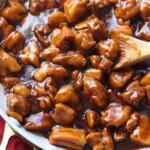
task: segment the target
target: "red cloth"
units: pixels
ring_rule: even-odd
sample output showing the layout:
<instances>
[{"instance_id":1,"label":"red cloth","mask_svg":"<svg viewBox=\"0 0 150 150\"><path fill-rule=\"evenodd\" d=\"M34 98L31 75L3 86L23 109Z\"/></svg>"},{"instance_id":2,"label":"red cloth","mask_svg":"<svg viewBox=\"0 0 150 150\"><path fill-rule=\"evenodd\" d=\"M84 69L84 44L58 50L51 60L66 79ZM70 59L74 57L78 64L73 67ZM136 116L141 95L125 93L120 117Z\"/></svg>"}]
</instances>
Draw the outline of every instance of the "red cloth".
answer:
<instances>
[{"instance_id":1,"label":"red cloth","mask_svg":"<svg viewBox=\"0 0 150 150\"><path fill-rule=\"evenodd\" d=\"M28 144L24 141L18 137L16 136L12 137L9 141L7 146L7 150L33 150L33 148ZM0 116L0 145L2 140L4 130L5 122Z\"/></svg>"}]
</instances>

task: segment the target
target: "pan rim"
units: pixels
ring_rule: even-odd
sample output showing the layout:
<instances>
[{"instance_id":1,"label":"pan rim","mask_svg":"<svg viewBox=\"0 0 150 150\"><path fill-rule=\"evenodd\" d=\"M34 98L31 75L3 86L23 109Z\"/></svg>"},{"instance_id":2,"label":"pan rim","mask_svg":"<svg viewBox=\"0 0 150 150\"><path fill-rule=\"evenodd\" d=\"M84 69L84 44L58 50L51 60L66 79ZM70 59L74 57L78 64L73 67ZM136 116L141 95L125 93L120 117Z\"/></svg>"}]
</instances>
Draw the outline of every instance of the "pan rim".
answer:
<instances>
[{"instance_id":1,"label":"pan rim","mask_svg":"<svg viewBox=\"0 0 150 150\"><path fill-rule=\"evenodd\" d=\"M11 121L4 111L3 112L1 105L0 108L0 115L10 127L22 137L31 143L43 150L66 150L66 149L54 146L55 145L49 144L47 148L47 145L43 145L42 142L35 141L37 140L35 139L31 136L28 134L32 134L34 133L34 136L39 136L39 138L42 138L42 135L38 134L40 135L36 135L34 132L27 131L23 128L22 124L19 128L16 124L15 126L15 123L12 121ZM5 101L5 95L3 93L1 89L0 90L0 94L2 94L2 95L0 99L1 100Z\"/></svg>"}]
</instances>

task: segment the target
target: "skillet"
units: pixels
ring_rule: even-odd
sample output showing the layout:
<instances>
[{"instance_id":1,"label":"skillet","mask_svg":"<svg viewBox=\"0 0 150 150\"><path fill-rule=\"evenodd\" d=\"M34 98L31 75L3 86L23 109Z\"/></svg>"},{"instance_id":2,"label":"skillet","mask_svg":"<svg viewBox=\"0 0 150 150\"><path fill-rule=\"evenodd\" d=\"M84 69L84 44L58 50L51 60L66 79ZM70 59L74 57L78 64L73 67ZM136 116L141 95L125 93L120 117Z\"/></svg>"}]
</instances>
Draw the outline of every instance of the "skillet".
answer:
<instances>
[{"instance_id":1,"label":"skillet","mask_svg":"<svg viewBox=\"0 0 150 150\"><path fill-rule=\"evenodd\" d=\"M28 131L23 128L18 121L6 115L7 104L6 103L6 97L5 97L2 85L0 85L0 115L14 131L20 135L25 139L36 146L44 150L65 150L64 148L60 148L56 147L55 146L50 144L48 140L48 139L41 135L37 133L33 133ZM2 9L7 0L0 0L0 10Z\"/></svg>"},{"instance_id":2,"label":"skillet","mask_svg":"<svg viewBox=\"0 0 150 150\"><path fill-rule=\"evenodd\" d=\"M66 150L63 148L55 147L55 146L50 144L48 140L48 139L41 135L37 133L30 132L24 129L23 126L21 126L19 122L15 122L17 121L13 119L12 118L7 116L5 112L6 112L7 106L6 102L6 98L5 98L2 86L0 86L0 117L1 115L3 119L8 123L11 128L24 138L31 143L40 148L43 150Z\"/></svg>"},{"instance_id":3,"label":"skillet","mask_svg":"<svg viewBox=\"0 0 150 150\"><path fill-rule=\"evenodd\" d=\"M11 117L9 117L5 114L7 106L6 103L5 97L3 93L3 91L1 88L0 95L0 99L1 103L0 108L0 114L9 125L18 133L23 137L28 140L32 143L36 145L37 146L42 149L46 150L50 149L49 150L53 149L51 150L63 150L63 148L59 148L49 144L48 140L39 134L37 134L30 132L26 131L24 128L13 121ZM150 148L145 148L148 149Z\"/></svg>"}]
</instances>

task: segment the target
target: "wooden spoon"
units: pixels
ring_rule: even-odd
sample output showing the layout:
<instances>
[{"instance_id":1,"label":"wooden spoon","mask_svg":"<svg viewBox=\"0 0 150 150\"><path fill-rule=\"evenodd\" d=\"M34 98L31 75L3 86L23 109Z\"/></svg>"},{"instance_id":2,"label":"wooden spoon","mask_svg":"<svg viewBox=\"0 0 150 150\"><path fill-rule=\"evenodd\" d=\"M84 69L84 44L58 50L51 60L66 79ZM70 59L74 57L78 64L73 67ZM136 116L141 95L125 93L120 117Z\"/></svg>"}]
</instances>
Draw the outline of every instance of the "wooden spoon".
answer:
<instances>
[{"instance_id":1,"label":"wooden spoon","mask_svg":"<svg viewBox=\"0 0 150 150\"><path fill-rule=\"evenodd\" d=\"M110 31L110 37L115 40L118 44L120 48L119 55L115 63L114 62L113 70L119 69L125 67L127 67L140 62L145 60L150 59L150 42L146 42L132 37L121 33L117 33L112 31L111 33Z\"/></svg>"}]
</instances>

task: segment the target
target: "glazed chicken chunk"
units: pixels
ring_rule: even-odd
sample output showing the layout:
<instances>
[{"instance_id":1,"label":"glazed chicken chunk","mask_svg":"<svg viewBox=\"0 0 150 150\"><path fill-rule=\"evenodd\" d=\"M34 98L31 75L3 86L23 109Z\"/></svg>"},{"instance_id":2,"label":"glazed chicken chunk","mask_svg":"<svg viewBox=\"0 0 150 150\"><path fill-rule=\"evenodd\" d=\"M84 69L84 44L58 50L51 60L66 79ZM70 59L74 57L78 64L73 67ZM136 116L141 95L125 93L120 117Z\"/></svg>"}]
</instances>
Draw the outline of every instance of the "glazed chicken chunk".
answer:
<instances>
[{"instance_id":1,"label":"glazed chicken chunk","mask_svg":"<svg viewBox=\"0 0 150 150\"><path fill-rule=\"evenodd\" d=\"M64 146L70 149L73 149L82 150L82 149L86 143L86 141L85 136L86 132L87 131L78 129L70 128L62 128L58 127L60 128L54 128L51 133L49 137L49 139L50 143L55 145Z\"/></svg>"},{"instance_id":2,"label":"glazed chicken chunk","mask_svg":"<svg viewBox=\"0 0 150 150\"><path fill-rule=\"evenodd\" d=\"M26 130L37 131L43 131L50 130L52 125L51 119L51 115L49 113L41 112L39 113L29 117L25 118L25 124L24 126Z\"/></svg>"},{"instance_id":3,"label":"glazed chicken chunk","mask_svg":"<svg viewBox=\"0 0 150 150\"><path fill-rule=\"evenodd\" d=\"M132 111L132 108L129 106L127 106L119 104L111 104L113 105L109 105L102 113L102 119L101 117L102 121L101 122L107 126L115 126L117 127L122 125L127 122L128 118L129 118Z\"/></svg>"},{"instance_id":4,"label":"glazed chicken chunk","mask_svg":"<svg viewBox=\"0 0 150 150\"><path fill-rule=\"evenodd\" d=\"M96 125L99 125L101 121L101 119L100 114L99 114L93 110L89 110L91 111L86 112L85 117L85 119L89 127L92 128Z\"/></svg>"},{"instance_id":5,"label":"glazed chicken chunk","mask_svg":"<svg viewBox=\"0 0 150 150\"><path fill-rule=\"evenodd\" d=\"M130 140L136 143L146 146L150 146L150 129L149 131L150 120L149 116L147 116L137 112L134 112L130 117L130 118L127 123L126 126L126 128L130 133L131 131L130 136Z\"/></svg>"},{"instance_id":6,"label":"glazed chicken chunk","mask_svg":"<svg viewBox=\"0 0 150 150\"><path fill-rule=\"evenodd\" d=\"M93 150L113 150L114 146L114 144L112 136L110 130L108 128L104 128L101 132L97 132L88 134L86 137L86 139L88 143L92 148L93 146Z\"/></svg>"},{"instance_id":7,"label":"glazed chicken chunk","mask_svg":"<svg viewBox=\"0 0 150 150\"><path fill-rule=\"evenodd\" d=\"M76 114L75 110L68 106L64 104L60 103L58 103L57 105L56 103L55 110L53 116L52 116L54 121L59 124L69 124L73 122L75 120Z\"/></svg>"},{"instance_id":8,"label":"glazed chicken chunk","mask_svg":"<svg viewBox=\"0 0 150 150\"><path fill-rule=\"evenodd\" d=\"M79 95L77 94L79 93L76 93L75 89L69 86L65 86L63 87L57 92L56 97L56 103L61 103L70 105L72 107L77 110L81 110L82 106Z\"/></svg>"},{"instance_id":9,"label":"glazed chicken chunk","mask_svg":"<svg viewBox=\"0 0 150 150\"><path fill-rule=\"evenodd\" d=\"M1 15L9 21L12 22L19 23L27 13L27 11L26 7L25 7L20 3L14 0L9 0L7 6L1 11Z\"/></svg>"},{"instance_id":10,"label":"glazed chicken chunk","mask_svg":"<svg viewBox=\"0 0 150 150\"><path fill-rule=\"evenodd\" d=\"M15 58L13 57L8 53L1 49L0 52L0 75L5 76L9 74L9 72L17 72L21 71L22 68L21 67Z\"/></svg>"},{"instance_id":11,"label":"glazed chicken chunk","mask_svg":"<svg viewBox=\"0 0 150 150\"><path fill-rule=\"evenodd\" d=\"M120 97L126 102L133 106L135 106L135 107L139 105L140 101L144 98L145 94L145 87L141 86L140 87L139 81L131 81L133 82L129 83L124 91L120 93Z\"/></svg>"},{"instance_id":12,"label":"glazed chicken chunk","mask_svg":"<svg viewBox=\"0 0 150 150\"><path fill-rule=\"evenodd\" d=\"M14 30L15 30L15 26L14 26L10 24L9 25L7 21L4 17L0 17L0 38L4 39L3 40Z\"/></svg>"},{"instance_id":13,"label":"glazed chicken chunk","mask_svg":"<svg viewBox=\"0 0 150 150\"><path fill-rule=\"evenodd\" d=\"M118 2L116 6L115 15L119 18L121 18L125 20L129 19L135 16L140 10L139 2L138 4L136 1L137 0L129 0L123 1L125 0L122 0Z\"/></svg>"},{"instance_id":14,"label":"glazed chicken chunk","mask_svg":"<svg viewBox=\"0 0 150 150\"><path fill-rule=\"evenodd\" d=\"M30 106L27 101L23 98L20 97L15 94L11 94L13 95L9 95L7 98L7 102L8 108L12 111L16 112L22 115L26 115L29 111L30 110Z\"/></svg>"},{"instance_id":15,"label":"glazed chicken chunk","mask_svg":"<svg viewBox=\"0 0 150 150\"><path fill-rule=\"evenodd\" d=\"M88 2L88 0L67 0L64 4L64 9L67 21L70 23L74 23L78 21L80 18L81 17L85 14L86 10L86 5Z\"/></svg>"},{"instance_id":16,"label":"glazed chicken chunk","mask_svg":"<svg viewBox=\"0 0 150 150\"><path fill-rule=\"evenodd\" d=\"M85 78L84 81L84 92L83 90L85 98L88 100L91 105L95 105L101 108L104 108L107 104L107 100L108 96L107 95L107 91L103 85L98 81L96 79L90 78Z\"/></svg>"}]
</instances>

